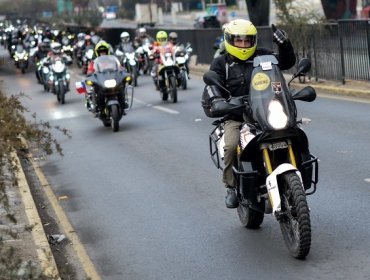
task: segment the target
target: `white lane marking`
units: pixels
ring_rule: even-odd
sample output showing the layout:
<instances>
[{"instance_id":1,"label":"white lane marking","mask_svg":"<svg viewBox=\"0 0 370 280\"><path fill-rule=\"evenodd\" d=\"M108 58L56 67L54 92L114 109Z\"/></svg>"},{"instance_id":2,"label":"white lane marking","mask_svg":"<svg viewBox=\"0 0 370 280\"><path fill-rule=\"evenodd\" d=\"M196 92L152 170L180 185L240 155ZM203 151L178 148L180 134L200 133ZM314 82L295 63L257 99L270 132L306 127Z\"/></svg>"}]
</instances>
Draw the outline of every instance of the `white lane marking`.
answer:
<instances>
[{"instance_id":1,"label":"white lane marking","mask_svg":"<svg viewBox=\"0 0 370 280\"><path fill-rule=\"evenodd\" d=\"M177 114L181 113L175 110L169 109L165 107L156 105L157 106L154 106L151 104L146 103L136 98L134 98L134 103L136 102L144 105L148 107L151 107L158 110L171 114Z\"/></svg>"},{"instance_id":2,"label":"white lane marking","mask_svg":"<svg viewBox=\"0 0 370 280\"><path fill-rule=\"evenodd\" d=\"M366 178L364 181L368 183L370 183L370 178Z\"/></svg>"},{"instance_id":3,"label":"white lane marking","mask_svg":"<svg viewBox=\"0 0 370 280\"><path fill-rule=\"evenodd\" d=\"M163 111L167 113L174 114L179 114L179 112L175 110L170 109L160 106L154 106L152 107L158 110Z\"/></svg>"}]
</instances>

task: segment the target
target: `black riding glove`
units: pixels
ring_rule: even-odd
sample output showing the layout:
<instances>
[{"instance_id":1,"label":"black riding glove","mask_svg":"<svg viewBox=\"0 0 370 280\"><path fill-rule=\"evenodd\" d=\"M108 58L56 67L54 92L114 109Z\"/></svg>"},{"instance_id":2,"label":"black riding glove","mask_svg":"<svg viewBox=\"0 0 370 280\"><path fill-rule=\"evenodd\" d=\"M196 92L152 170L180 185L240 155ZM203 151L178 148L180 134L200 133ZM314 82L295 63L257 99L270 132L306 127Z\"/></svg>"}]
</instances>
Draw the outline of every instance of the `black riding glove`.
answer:
<instances>
[{"instance_id":1,"label":"black riding glove","mask_svg":"<svg viewBox=\"0 0 370 280\"><path fill-rule=\"evenodd\" d=\"M277 44L278 45L283 45L287 44L288 40L288 38L287 34L284 30L276 28L277 27L273 24L270 26L272 27L273 35L273 42Z\"/></svg>"}]
</instances>

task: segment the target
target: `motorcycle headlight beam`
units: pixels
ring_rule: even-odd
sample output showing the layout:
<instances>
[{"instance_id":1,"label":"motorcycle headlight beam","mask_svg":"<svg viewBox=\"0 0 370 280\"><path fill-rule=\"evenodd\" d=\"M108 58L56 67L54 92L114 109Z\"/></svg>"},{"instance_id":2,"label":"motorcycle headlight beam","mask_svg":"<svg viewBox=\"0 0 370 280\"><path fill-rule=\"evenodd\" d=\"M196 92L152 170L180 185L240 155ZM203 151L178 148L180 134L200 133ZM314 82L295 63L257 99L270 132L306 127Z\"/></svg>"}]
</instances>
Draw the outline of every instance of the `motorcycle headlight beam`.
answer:
<instances>
[{"instance_id":1,"label":"motorcycle headlight beam","mask_svg":"<svg viewBox=\"0 0 370 280\"><path fill-rule=\"evenodd\" d=\"M112 79L104 81L104 86L107 88L114 88L117 84L116 80Z\"/></svg>"},{"instance_id":2,"label":"motorcycle headlight beam","mask_svg":"<svg viewBox=\"0 0 370 280\"><path fill-rule=\"evenodd\" d=\"M287 126L288 118L283 109L283 107L280 102L276 100L272 100L269 105L268 108L269 113L268 114L268 121L271 126L275 129L283 129Z\"/></svg>"}]
</instances>

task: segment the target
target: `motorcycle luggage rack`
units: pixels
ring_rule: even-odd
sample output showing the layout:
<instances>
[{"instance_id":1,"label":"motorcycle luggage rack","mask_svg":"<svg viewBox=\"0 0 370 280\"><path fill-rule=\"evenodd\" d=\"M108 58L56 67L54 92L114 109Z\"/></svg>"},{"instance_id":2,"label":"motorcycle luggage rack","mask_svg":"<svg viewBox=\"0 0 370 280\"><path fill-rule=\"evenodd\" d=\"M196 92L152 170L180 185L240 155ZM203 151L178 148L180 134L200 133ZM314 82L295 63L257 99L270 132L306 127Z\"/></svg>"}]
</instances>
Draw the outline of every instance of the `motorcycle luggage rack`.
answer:
<instances>
[{"instance_id":1,"label":"motorcycle luggage rack","mask_svg":"<svg viewBox=\"0 0 370 280\"><path fill-rule=\"evenodd\" d=\"M314 185L306 190L306 195L310 195L316 192L318 180L318 158L311 154L310 155L310 159L306 161L301 164L302 169L307 168L305 167L310 167L310 165L314 165L314 169L313 180L311 177L311 184L313 184ZM313 189L313 190L309 192L307 190L311 189L312 187Z\"/></svg>"}]
</instances>

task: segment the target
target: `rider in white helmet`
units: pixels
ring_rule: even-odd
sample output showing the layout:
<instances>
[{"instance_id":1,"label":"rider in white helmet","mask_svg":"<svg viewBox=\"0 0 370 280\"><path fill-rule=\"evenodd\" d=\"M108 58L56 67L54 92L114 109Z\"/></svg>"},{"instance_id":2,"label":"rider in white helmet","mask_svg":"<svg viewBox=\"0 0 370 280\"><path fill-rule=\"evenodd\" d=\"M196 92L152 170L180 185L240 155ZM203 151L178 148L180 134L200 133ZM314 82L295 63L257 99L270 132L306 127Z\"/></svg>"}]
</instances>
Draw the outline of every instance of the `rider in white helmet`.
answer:
<instances>
[{"instance_id":1,"label":"rider in white helmet","mask_svg":"<svg viewBox=\"0 0 370 280\"><path fill-rule=\"evenodd\" d=\"M154 41L154 40L151 36L147 34L147 32L146 28L142 27L136 31L137 34L134 40L134 44L135 48L137 48L142 45L148 43L148 44L152 44Z\"/></svg>"},{"instance_id":2,"label":"rider in white helmet","mask_svg":"<svg viewBox=\"0 0 370 280\"><path fill-rule=\"evenodd\" d=\"M130 34L127 32L125 31L120 34L121 43L115 47L120 50L120 51L124 53L126 52L130 52L134 51L134 48L132 42L130 40Z\"/></svg>"}]
</instances>

